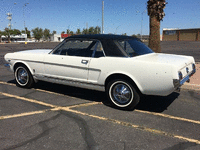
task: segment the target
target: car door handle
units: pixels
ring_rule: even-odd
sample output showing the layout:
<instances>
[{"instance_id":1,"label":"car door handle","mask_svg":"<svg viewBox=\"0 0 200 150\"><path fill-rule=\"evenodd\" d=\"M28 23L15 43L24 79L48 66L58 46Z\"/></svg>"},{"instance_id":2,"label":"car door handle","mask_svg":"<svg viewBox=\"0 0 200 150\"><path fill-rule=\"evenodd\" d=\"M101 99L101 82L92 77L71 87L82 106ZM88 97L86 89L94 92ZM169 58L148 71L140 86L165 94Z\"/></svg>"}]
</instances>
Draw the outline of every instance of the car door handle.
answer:
<instances>
[{"instance_id":1,"label":"car door handle","mask_svg":"<svg viewBox=\"0 0 200 150\"><path fill-rule=\"evenodd\" d=\"M83 64L87 64L88 62L88 60L82 60L81 63Z\"/></svg>"}]
</instances>

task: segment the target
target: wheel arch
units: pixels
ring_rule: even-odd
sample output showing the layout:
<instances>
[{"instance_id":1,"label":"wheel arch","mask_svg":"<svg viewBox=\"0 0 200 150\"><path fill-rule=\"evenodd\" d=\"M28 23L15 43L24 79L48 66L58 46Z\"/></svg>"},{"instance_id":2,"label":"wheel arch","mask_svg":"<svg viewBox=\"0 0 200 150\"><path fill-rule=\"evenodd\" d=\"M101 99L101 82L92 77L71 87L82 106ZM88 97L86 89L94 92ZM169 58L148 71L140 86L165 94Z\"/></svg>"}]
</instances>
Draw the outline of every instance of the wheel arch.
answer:
<instances>
[{"instance_id":1,"label":"wheel arch","mask_svg":"<svg viewBox=\"0 0 200 150\"><path fill-rule=\"evenodd\" d=\"M16 62L13 67L14 73L15 71L16 70L18 66L22 65L28 68L28 69L33 76L33 73L31 69L27 63L19 61L20 62Z\"/></svg>"},{"instance_id":2,"label":"wheel arch","mask_svg":"<svg viewBox=\"0 0 200 150\"><path fill-rule=\"evenodd\" d=\"M129 81L135 88L136 86L136 88L139 92L141 94L143 93L141 91L142 89L138 83L134 81L137 81L135 80L134 80L129 76L122 73L115 73L110 75L106 78L105 83L105 88L106 88L108 84L111 80L118 79L123 79Z\"/></svg>"},{"instance_id":3,"label":"wheel arch","mask_svg":"<svg viewBox=\"0 0 200 150\"><path fill-rule=\"evenodd\" d=\"M13 65L13 69L15 77L17 84L17 86L28 88L31 88L36 81L33 77L33 75L30 68L26 63L21 62L17 62ZM24 82L24 83L20 81L20 78L19 80L17 73L18 75L17 71L18 69L16 68L20 68L20 66L26 70L27 74L26 76L27 78L23 80L26 80L26 82Z\"/></svg>"}]
</instances>

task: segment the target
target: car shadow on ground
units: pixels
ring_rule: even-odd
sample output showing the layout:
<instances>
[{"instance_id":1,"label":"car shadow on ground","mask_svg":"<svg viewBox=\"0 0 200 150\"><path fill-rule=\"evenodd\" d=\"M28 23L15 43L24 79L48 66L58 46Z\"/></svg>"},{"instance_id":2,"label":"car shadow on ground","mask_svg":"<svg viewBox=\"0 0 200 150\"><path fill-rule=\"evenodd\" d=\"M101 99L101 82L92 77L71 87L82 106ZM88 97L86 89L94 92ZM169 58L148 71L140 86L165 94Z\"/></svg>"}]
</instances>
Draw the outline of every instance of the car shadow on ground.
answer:
<instances>
[{"instance_id":1,"label":"car shadow on ground","mask_svg":"<svg viewBox=\"0 0 200 150\"><path fill-rule=\"evenodd\" d=\"M105 105L112 108L116 109L120 109L114 107L108 103L107 98L105 92L101 92L92 90L85 89L74 87L58 84L51 83L42 81L41 81L36 84L35 84L33 88L35 89L39 89L51 92L56 92L54 93L62 94L68 96L75 97L80 99L87 100L94 102L101 102ZM180 94L175 92L167 96L145 96L147 95L142 96L139 103L136 107L135 109L136 109L153 112L162 112L166 110L168 110L167 109L179 95ZM14 80L10 80L12 81L8 81L8 83L11 83L16 84L16 81Z\"/></svg>"},{"instance_id":2,"label":"car shadow on ground","mask_svg":"<svg viewBox=\"0 0 200 150\"><path fill-rule=\"evenodd\" d=\"M102 92L91 90L79 88L65 85L52 83L41 81L40 81L34 85L33 89L38 89L56 93L81 99L86 100L100 102L104 101L106 97L104 93L105 92ZM10 83L16 84L16 80L11 80L7 82Z\"/></svg>"},{"instance_id":3,"label":"car shadow on ground","mask_svg":"<svg viewBox=\"0 0 200 150\"><path fill-rule=\"evenodd\" d=\"M173 92L173 93L167 96L150 96L144 95L141 99L139 103L136 107L136 109L148 111L153 112L162 112L166 110L167 110L168 107L177 99L180 94L176 92Z\"/></svg>"}]
</instances>

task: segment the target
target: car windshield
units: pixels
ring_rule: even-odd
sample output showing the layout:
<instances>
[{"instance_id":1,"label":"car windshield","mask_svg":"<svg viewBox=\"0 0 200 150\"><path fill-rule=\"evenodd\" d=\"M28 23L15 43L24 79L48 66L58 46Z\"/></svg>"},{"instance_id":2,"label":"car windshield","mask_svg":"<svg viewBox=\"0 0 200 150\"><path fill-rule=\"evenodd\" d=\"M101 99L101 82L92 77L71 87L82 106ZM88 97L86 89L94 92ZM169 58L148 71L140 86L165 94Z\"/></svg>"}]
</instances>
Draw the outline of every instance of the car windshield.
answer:
<instances>
[{"instance_id":1,"label":"car windshield","mask_svg":"<svg viewBox=\"0 0 200 150\"><path fill-rule=\"evenodd\" d=\"M151 53L154 53L150 48L140 41L136 39L129 39L131 40L127 39L129 40L118 40L114 42L121 47L127 54L129 57L140 56L138 55L143 55Z\"/></svg>"}]
</instances>

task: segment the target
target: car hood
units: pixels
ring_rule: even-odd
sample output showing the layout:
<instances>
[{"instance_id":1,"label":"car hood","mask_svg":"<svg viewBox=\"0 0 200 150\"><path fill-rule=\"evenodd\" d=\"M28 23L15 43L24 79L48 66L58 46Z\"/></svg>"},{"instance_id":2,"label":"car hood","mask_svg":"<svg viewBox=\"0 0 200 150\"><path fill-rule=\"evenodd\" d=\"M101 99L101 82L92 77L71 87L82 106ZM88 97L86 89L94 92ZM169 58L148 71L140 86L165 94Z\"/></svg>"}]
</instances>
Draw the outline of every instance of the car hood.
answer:
<instances>
[{"instance_id":1,"label":"car hood","mask_svg":"<svg viewBox=\"0 0 200 150\"><path fill-rule=\"evenodd\" d=\"M151 53L151 54L144 55L141 57L137 57L138 60L147 62L156 63L167 64L175 66L179 68L181 68L188 65L192 63L194 63L194 58L191 56L178 55L172 54L155 53Z\"/></svg>"},{"instance_id":2,"label":"car hood","mask_svg":"<svg viewBox=\"0 0 200 150\"><path fill-rule=\"evenodd\" d=\"M16 52L14 53L24 53L37 54L47 54L51 52L53 50L51 49L36 49L32 50L28 50Z\"/></svg>"}]
</instances>

